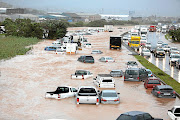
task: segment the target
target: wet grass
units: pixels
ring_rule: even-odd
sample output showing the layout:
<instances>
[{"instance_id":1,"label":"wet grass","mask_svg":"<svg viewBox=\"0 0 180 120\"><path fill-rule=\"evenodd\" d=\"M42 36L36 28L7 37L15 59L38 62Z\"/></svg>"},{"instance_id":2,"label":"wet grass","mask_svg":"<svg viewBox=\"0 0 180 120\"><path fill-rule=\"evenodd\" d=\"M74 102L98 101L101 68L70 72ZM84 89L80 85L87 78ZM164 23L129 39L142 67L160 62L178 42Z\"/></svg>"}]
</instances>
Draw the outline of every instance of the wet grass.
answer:
<instances>
[{"instance_id":1,"label":"wet grass","mask_svg":"<svg viewBox=\"0 0 180 120\"><path fill-rule=\"evenodd\" d=\"M172 38L171 37L168 33L165 35L165 37L167 40Z\"/></svg>"},{"instance_id":2,"label":"wet grass","mask_svg":"<svg viewBox=\"0 0 180 120\"><path fill-rule=\"evenodd\" d=\"M5 37L4 35L0 35L0 60L4 59L8 59L16 56L17 55L22 55L27 54L25 53L33 48L29 47L27 49L26 45L27 46L34 44L35 44L40 41L39 39L35 38L31 38L17 37L11 36Z\"/></svg>"},{"instance_id":3,"label":"wet grass","mask_svg":"<svg viewBox=\"0 0 180 120\"><path fill-rule=\"evenodd\" d=\"M143 57L138 55L134 55L137 60L145 67L148 69L149 69L158 77L168 85L172 86L175 91L179 94L180 94L180 83L179 83L175 80L169 75L164 72L153 64L147 60Z\"/></svg>"}]
</instances>

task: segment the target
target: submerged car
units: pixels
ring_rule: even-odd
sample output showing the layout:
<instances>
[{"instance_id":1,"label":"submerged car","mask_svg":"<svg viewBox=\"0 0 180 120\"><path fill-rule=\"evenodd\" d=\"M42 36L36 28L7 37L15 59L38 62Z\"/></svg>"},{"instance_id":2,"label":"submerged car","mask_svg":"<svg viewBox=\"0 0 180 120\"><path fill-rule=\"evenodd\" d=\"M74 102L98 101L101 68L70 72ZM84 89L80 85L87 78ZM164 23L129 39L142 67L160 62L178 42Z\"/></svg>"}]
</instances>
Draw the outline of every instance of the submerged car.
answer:
<instances>
[{"instance_id":1,"label":"submerged car","mask_svg":"<svg viewBox=\"0 0 180 120\"><path fill-rule=\"evenodd\" d=\"M160 98L166 98L167 97L172 98L176 98L176 93L171 86L167 85L160 85L156 86L154 89L153 87L152 94Z\"/></svg>"},{"instance_id":2,"label":"submerged car","mask_svg":"<svg viewBox=\"0 0 180 120\"><path fill-rule=\"evenodd\" d=\"M144 83L144 87L147 89L151 88L149 89L151 89L157 86L157 85L161 85L161 84L160 80L154 77L150 78L148 78Z\"/></svg>"},{"instance_id":3,"label":"submerged car","mask_svg":"<svg viewBox=\"0 0 180 120\"><path fill-rule=\"evenodd\" d=\"M45 98L49 98L60 99L71 97L75 96L77 91L76 88L75 88L68 86L60 86L58 87L57 87L56 91L48 92L46 92L45 97Z\"/></svg>"},{"instance_id":4,"label":"submerged car","mask_svg":"<svg viewBox=\"0 0 180 120\"><path fill-rule=\"evenodd\" d=\"M150 57L151 55L151 53L149 49L143 49L141 53L142 56L146 56Z\"/></svg>"},{"instance_id":5,"label":"submerged car","mask_svg":"<svg viewBox=\"0 0 180 120\"><path fill-rule=\"evenodd\" d=\"M100 93L100 103L105 104L119 104L120 102L120 97L117 95L121 93L118 93L114 90L102 90Z\"/></svg>"},{"instance_id":6,"label":"submerged car","mask_svg":"<svg viewBox=\"0 0 180 120\"><path fill-rule=\"evenodd\" d=\"M168 110L168 113L167 113L171 120L180 120L180 106L175 106L170 110Z\"/></svg>"},{"instance_id":7,"label":"submerged car","mask_svg":"<svg viewBox=\"0 0 180 120\"><path fill-rule=\"evenodd\" d=\"M149 77L153 77L152 71L150 69L146 69L148 76Z\"/></svg>"},{"instance_id":8,"label":"submerged car","mask_svg":"<svg viewBox=\"0 0 180 120\"><path fill-rule=\"evenodd\" d=\"M153 118L149 113L138 111L129 111L131 112L127 112L120 115L116 120L162 120L164 119L157 118Z\"/></svg>"},{"instance_id":9,"label":"submerged car","mask_svg":"<svg viewBox=\"0 0 180 120\"><path fill-rule=\"evenodd\" d=\"M176 60L177 62L180 58L180 54L175 54L171 53L169 63L171 66L176 64Z\"/></svg>"},{"instance_id":10,"label":"submerged car","mask_svg":"<svg viewBox=\"0 0 180 120\"><path fill-rule=\"evenodd\" d=\"M80 56L77 61L83 62L86 63L94 63L94 59L93 56Z\"/></svg>"},{"instance_id":11,"label":"submerged car","mask_svg":"<svg viewBox=\"0 0 180 120\"><path fill-rule=\"evenodd\" d=\"M90 53L93 54L102 54L103 52L99 50L94 50Z\"/></svg>"},{"instance_id":12,"label":"submerged car","mask_svg":"<svg viewBox=\"0 0 180 120\"><path fill-rule=\"evenodd\" d=\"M99 61L104 62L115 62L115 60L111 57L101 57L99 60Z\"/></svg>"},{"instance_id":13,"label":"submerged car","mask_svg":"<svg viewBox=\"0 0 180 120\"><path fill-rule=\"evenodd\" d=\"M179 54L180 52L177 48L178 47L171 47L169 53L169 57L171 53L174 53Z\"/></svg>"},{"instance_id":14,"label":"submerged car","mask_svg":"<svg viewBox=\"0 0 180 120\"><path fill-rule=\"evenodd\" d=\"M154 54L155 57L165 57L165 53L164 49L158 47L158 48L155 49Z\"/></svg>"},{"instance_id":15,"label":"submerged car","mask_svg":"<svg viewBox=\"0 0 180 120\"><path fill-rule=\"evenodd\" d=\"M137 62L135 61L129 61L125 64L127 64L127 68L137 68L138 66Z\"/></svg>"},{"instance_id":16,"label":"submerged car","mask_svg":"<svg viewBox=\"0 0 180 120\"><path fill-rule=\"evenodd\" d=\"M123 71L121 70L112 70L110 73L111 76L116 77L122 77L123 75Z\"/></svg>"},{"instance_id":17,"label":"submerged car","mask_svg":"<svg viewBox=\"0 0 180 120\"><path fill-rule=\"evenodd\" d=\"M145 46L146 48L150 49L151 47L151 43L149 42L147 42Z\"/></svg>"}]
</instances>

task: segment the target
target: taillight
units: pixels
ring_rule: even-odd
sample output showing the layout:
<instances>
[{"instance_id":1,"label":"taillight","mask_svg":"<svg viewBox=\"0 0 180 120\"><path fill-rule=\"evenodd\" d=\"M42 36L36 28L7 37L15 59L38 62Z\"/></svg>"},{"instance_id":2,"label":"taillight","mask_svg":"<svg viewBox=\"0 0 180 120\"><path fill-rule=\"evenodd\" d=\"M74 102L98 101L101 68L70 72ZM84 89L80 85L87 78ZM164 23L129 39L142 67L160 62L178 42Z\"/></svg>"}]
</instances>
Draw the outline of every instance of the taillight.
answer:
<instances>
[{"instance_id":1,"label":"taillight","mask_svg":"<svg viewBox=\"0 0 180 120\"><path fill-rule=\"evenodd\" d=\"M106 101L108 100L102 99L100 100L102 101Z\"/></svg>"},{"instance_id":2,"label":"taillight","mask_svg":"<svg viewBox=\"0 0 180 120\"><path fill-rule=\"evenodd\" d=\"M124 78L125 80L125 75Z\"/></svg>"},{"instance_id":3,"label":"taillight","mask_svg":"<svg viewBox=\"0 0 180 120\"><path fill-rule=\"evenodd\" d=\"M97 97L97 102L98 104L99 100Z\"/></svg>"},{"instance_id":4,"label":"taillight","mask_svg":"<svg viewBox=\"0 0 180 120\"><path fill-rule=\"evenodd\" d=\"M151 76L153 76L152 74Z\"/></svg>"},{"instance_id":5,"label":"taillight","mask_svg":"<svg viewBox=\"0 0 180 120\"><path fill-rule=\"evenodd\" d=\"M106 62L108 62L107 59Z\"/></svg>"},{"instance_id":6,"label":"taillight","mask_svg":"<svg viewBox=\"0 0 180 120\"><path fill-rule=\"evenodd\" d=\"M119 97L118 99L114 100L115 101L119 101Z\"/></svg>"},{"instance_id":7,"label":"taillight","mask_svg":"<svg viewBox=\"0 0 180 120\"><path fill-rule=\"evenodd\" d=\"M173 90L173 94L176 94L175 90L174 92Z\"/></svg>"},{"instance_id":8,"label":"taillight","mask_svg":"<svg viewBox=\"0 0 180 120\"><path fill-rule=\"evenodd\" d=\"M57 53L56 52L56 54L57 54Z\"/></svg>"},{"instance_id":9,"label":"taillight","mask_svg":"<svg viewBox=\"0 0 180 120\"><path fill-rule=\"evenodd\" d=\"M139 80L139 77L136 78Z\"/></svg>"},{"instance_id":10,"label":"taillight","mask_svg":"<svg viewBox=\"0 0 180 120\"><path fill-rule=\"evenodd\" d=\"M160 94L162 92L158 91L157 90L157 94Z\"/></svg>"},{"instance_id":11,"label":"taillight","mask_svg":"<svg viewBox=\"0 0 180 120\"><path fill-rule=\"evenodd\" d=\"M77 104L79 102L79 98L77 98Z\"/></svg>"},{"instance_id":12,"label":"taillight","mask_svg":"<svg viewBox=\"0 0 180 120\"><path fill-rule=\"evenodd\" d=\"M59 93L58 96L59 99L61 97Z\"/></svg>"}]
</instances>

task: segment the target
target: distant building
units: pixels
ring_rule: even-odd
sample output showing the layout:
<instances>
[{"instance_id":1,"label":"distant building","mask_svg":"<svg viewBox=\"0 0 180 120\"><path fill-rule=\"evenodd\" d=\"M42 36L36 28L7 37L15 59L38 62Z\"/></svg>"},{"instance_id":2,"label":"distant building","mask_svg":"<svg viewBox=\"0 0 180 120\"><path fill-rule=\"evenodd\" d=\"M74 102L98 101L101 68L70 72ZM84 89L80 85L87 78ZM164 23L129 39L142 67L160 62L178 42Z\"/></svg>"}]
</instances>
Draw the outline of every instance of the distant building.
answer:
<instances>
[{"instance_id":1,"label":"distant building","mask_svg":"<svg viewBox=\"0 0 180 120\"><path fill-rule=\"evenodd\" d=\"M127 21L131 19L129 15L105 15L101 14L101 19L105 19L106 21L117 20L123 20Z\"/></svg>"},{"instance_id":2,"label":"distant building","mask_svg":"<svg viewBox=\"0 0 180 120\"><path fill-rule=\"evenodd\" d=\"M67 19L67 17L62 15L56 14L51 14L49 15L41 15L38 17L42 20L56 20Z\"/></svg>"},{"instance_id":3,"label":"distant building","mask_svg":"<svg viewBox=\"0 0 180 120\"><path fill-rule=\"evenodd\" d=\"M25 13L25 9L21 8L9 8L6 10L6 14L10 15L11 14L24 14Z\"/></svg>"},{"instance_id":4,"label":"distant building","mask_svg":"<svg viewBox=\"0 0 180 120\"><path fill-rule=\"evenodd\" d=\"M75 13L62 13L63 16L66 16L68 21L79 22L79 21L83 21L83 20L80 16Z\"/></svg>"},{"instance_id":5,"label":"distant building","mask_svg":"<svg viewBox=\"0 0 180 120\"><path fill-rule=\"evenodd\" d=\"M143 18L141 17L131 17L131 20L134 21L139 22L143 21Z\"/></svg>"},{"instance_id":6,"label":"distant building","mask_svg":"<svg viewBox=\"0 0 180 120\"><path fill-rule=\"evenodd\" d=\"M102 17L98 14L84 13L75 13L78 15L86 22L92 22L90 21L100 20L101 18Z\"/></svg>"},{"instance_id":7,"label":"distant building","mask_svg":"<svg viewBox=\"0 0 180 120\"><path fill-rule=\"evenodd\" d=\"M7 8L0 8L0 14L6 14L6 12Z\"/></svg>"},{"instance_id":8,"label":"distant building","mask_svg":"<svg viewBox=\"0 0 180 120\"><path fill-rule=\"evenodd\" d=\"M29 19L33 21L38 22L39 21L39 17L35 15L29 14L11 14L13 15L9 15L12 20L21 19Z\"/></svg>"}]
</instances>

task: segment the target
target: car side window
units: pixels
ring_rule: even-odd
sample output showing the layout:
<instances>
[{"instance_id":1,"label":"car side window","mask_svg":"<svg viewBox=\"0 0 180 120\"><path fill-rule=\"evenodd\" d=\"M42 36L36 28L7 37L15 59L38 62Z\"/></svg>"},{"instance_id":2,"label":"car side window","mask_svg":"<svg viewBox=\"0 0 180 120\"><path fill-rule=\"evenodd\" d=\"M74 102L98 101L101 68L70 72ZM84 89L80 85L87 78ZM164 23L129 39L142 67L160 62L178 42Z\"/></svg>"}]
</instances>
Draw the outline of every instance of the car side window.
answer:
<instances>
[{"instance_id":1,"label":"car side window","mask_svg":"<svg viewBox=\"0 0 180 120\"><path fill-rule=\"evenodd\" d=\"M144 115L144 120L151 120L152 118L153 117L149 114L147 113L145 114Z\"/></svg>"},{"instance_id":2,"label":"car side window","mask_svg":"<svg viewBox=\"0 0 180 120\"><path fill-rule=\"evenodd\" d=\"M77 92L78 91L74 88L72 88L73 92Z\"/></svg>"},{"instance_id":3,"label":"car side window","mask_svg":"<svg viewBox=\"0 0 180 120\"><path fill-rule=\"evenodd\" d=\"M136 118L138 120L145 120L142 114L141 115L137 115Z\"/></svg>"},{"instance_id":4,"label":"car side window","mask_svg":"<svg viewBox=\"0 0 180 120\"><path fill-rule=\"evenodd\" d=\"M128 115L121 115L120 118L119 116L117 120L132 120L132 117Z\"/></svg>"}]
</instances>

